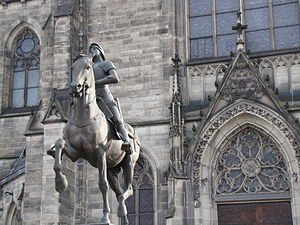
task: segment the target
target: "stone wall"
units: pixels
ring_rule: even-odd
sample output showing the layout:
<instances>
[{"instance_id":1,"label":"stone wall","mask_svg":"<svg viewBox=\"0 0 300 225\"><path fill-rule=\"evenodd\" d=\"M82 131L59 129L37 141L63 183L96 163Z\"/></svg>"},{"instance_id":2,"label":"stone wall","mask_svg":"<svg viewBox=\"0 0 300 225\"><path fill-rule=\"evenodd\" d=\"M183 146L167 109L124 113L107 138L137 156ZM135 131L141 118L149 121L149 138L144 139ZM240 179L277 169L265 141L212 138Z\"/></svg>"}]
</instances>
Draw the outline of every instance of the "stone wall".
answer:
<instances>
[{"instance_id":1,"label":"stone wall","mask_svg":"<svg viewBox=\"0 0 300 225\"><path fill-rule=\"evenodd\" d=\"M0 118L0 163L2 166L0 172L0 179L7 175L13 164L16 160L26 144L26 139L24 135L23 135L26 129L27 123L29 116L22 116L20 117L16 117Z\"/></svg>"},{"instance_id":2,"label":"stone wall","mask_svg":"<svg viewBox=\"0 0 300 225\"><path fill-rule=\"evenodd\" d=\"M174 43L172 21L173 12L171 1L160 1L154 0L138 2L133 0L125 1L101 1L91 0L88 5L88 43L97 42L103 46L107 56L107 59L112 61L116 66L120 79L120 84L112 85L112 91L120 100L125 120L132 122L141 122L168 119L169 112L168 107L170 101L169 96L169 76L172 75L171 57L174 57Z\"/></svg>"},{"instance_id":3,"label":"stone wall","mask_svg":"<svg viewBox=\"0 0 300 225\"><path fill-rule=\"evenodd\" d=\"M26 27L28 27L36 33L40 39L41 47L41 65L40 98L42 99L49 95L51 88L48 87L52 77L51 73L52 69L50 66L52 58L49 57L51 49L51 32L48 30L51 29L49 17L51 13L52 5L51 1L25 1L23 2L18 2L3 4L0 7L0 19L1 23L0 30L0 89L1 96L0 101L0 109L2 112L9 108L9 93L11 69L12 63L10 59L13 52L14 41L18 34ZM7 114L2 114L0 120L0 134L0 158L13 157L18 157L22 149L22 146L26 146L26 140L24 135L31 112L30 111L22 116L18 114L8 116ZM8 171L5 167L1 169L0 179L1 178L6 175L4 171Z\"/></svg>"}]
</instances>

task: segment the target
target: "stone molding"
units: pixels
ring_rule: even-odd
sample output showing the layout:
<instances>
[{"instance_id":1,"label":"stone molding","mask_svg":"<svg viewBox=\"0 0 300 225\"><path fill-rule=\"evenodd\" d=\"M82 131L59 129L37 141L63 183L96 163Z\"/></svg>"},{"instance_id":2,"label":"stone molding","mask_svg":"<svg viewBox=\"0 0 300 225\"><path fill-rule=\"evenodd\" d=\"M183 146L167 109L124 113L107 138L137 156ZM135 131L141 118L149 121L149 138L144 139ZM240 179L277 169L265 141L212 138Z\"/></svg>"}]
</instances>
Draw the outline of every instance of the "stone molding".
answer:
<instances>
[{"instance_id":1,"label":"stone molding","mask_svg":"<svg viewBox=\"0 0 300 225\"><path fill-rule=\"evenodd\" d=\"M234 71L233 71L227 82L221 97L222 98L226 101L230 101L234 99L235 100L241 98L245 98L253 100L257 100L261 98L265 93L264 94L264 89L257 78L254 74L250 69L238 69Z\"/></svg>"},{"instance_id":2,"label":"stone molding","mask_svg":"<svg viewBox=\"0 0 300 225\"><path fill-rule=\"evenodd\" d=\"M293 54L291 55L286 55L274 57L269 57L258 59L259 63L258 65L260 70L271 67L274 68L284 66L288 66L299 65L300 63L300 54ZM228 68L228 64L224 63L219 63L221 64L205 65L199 65L187 66L187 71L188 77L206 76L211 75L215 75L217 78L219 74L224 74L223 70Z\"/></svg>"},{"instance_id":3,"label":"stone molding","mask_svg":"<svg viewBox=\"0 0 300 225\"><path fill-rule=\"evenodd\" d=\"M235 117L242 114L250 114L258 117L266 121L274 126L279 130L289 143L292 147L299 162L300 160L299 141L293 131L293 129L283 117L277 113L270 109L256 102L249 101L245 100L239 100L234 104L229 107L223 110L215 116L210 119L206 124L202 131L198 136L198 141L194 147L194 151L192 161L192 183L194 198L194 204L195 208L200 207L200 170L203 152L206 150L209 143L213 136L218 132L219 128Z\"/></svg>"}]
</instances>

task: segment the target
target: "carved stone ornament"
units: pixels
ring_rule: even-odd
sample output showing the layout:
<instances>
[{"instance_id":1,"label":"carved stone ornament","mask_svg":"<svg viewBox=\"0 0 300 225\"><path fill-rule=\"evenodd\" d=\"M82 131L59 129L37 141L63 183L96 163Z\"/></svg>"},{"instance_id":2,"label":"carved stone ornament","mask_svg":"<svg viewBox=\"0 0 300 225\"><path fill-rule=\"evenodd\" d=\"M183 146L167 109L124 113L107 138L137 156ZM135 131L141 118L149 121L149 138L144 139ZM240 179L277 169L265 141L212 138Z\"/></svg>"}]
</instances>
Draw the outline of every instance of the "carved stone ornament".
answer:
<instances>
[{"instance_id":1,"label":"carved stone ornament","mask_svg":"<svg viewBox=\"0 0 300 225\"><path fill-rule=\"evenodd\" d=\"M256 100L262 97L264 93L263 94L263 90L262 86L251 70L247 69L239 69L235 71L233 71L233 73L228 80L225 88L223 93L223 97L226 101L235 100L241 98L247 99Z\"/></svg>"},{"instance_id":2,"label":"carved stone ornament","mask_svg":"<svg viewBox=\"0 0 300 225\"><path fill-rule=\"evenodd\" d=\"M211 139L218 131L220 127L221 127L230 120L238 115L246 113L254 115L266 121L276 127L286 138L286 139L292 147L296 155L298 154L299 150L299 143L295 135L292 131L291 127L285 122L284 118L275 112L270 111L269 109L264 106L248 101L243 100L236 103L231 107L224 110L218 115L211 119L204 128L197 144L196 145L197 147L194 152L193 158L192 175L192 179L194 198L194 206L199 208L200 204L200 171L202 155ZM245 175L246 173L249 177L253 176L260 171L258 162L254 160L251 160L244 162L243 169ZM249 165L256 166L252 169L249 169Z\"/></svg>"},{"instance_id":3,"label":"carved stone ornament","mask_svg":"<svg viewBox=\"0 0 300 225\"><path fill-rule=\"evenodd\" d=\"M217 175L215 181L215 194L218 195L246 194L253 193L280 192L287 191L290 187L289 177L284 157L276 143L270 137L251 127L247 127L228 140L226 144L221 147L219 156L217 162L216 171Z\"/></svg>"}]
</instances>

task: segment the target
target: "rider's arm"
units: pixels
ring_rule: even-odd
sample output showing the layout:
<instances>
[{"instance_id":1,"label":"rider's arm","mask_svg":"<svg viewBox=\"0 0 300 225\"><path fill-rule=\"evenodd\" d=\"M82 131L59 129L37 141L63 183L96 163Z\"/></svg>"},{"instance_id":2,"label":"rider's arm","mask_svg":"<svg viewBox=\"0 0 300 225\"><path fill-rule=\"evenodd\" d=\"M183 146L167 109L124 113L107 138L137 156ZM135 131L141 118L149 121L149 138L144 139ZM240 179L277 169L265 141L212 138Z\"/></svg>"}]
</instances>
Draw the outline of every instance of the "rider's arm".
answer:
<instances>
[{"instance_id":1,"label":"rider's arm","mask_svg":"<svg viewBox=\"0 0 300 225\"><path fill-rule=\"evenodd\" d=\"M110 69L107 76L101 79L95 81L97 87L97 85L102 85L114 83L118 83L119 82L119 78L115 69Z\"/></svg>"}]
</instances>

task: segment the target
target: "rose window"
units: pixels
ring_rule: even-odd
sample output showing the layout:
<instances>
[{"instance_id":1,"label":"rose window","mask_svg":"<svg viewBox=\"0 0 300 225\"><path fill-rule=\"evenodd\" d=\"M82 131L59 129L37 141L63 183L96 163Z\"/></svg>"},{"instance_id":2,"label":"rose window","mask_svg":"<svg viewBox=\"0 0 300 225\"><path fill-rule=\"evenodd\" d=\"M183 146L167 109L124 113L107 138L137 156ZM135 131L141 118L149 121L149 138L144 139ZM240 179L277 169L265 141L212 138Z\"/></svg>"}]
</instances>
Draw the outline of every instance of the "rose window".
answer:
<instances>
[{"instance_id":1,"label":"rose window","mask_svg":"<svg viewBox=\"0 0 300 225\"><path fill-rule=\"evenodd\" d=\"M268 136L252 128L248 127L234 136L227 142L218 158L216 172L217 170L217 176L215 182L216 190L216 194L223 195L227 195L237 193L279 192L289 191L290 185L287 170L284 158L279 149L278 145Z\"/></svg>"}]
</instances>

